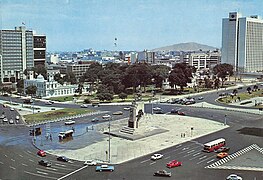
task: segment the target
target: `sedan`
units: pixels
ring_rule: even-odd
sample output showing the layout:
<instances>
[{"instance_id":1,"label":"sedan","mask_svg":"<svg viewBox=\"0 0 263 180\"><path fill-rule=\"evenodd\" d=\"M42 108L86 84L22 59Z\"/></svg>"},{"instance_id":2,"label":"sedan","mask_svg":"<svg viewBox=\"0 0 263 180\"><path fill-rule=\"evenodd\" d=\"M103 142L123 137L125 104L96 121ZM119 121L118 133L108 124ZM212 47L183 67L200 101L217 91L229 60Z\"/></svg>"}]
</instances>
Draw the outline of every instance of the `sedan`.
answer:
<instances>
[{"instance_id":1,"label":"sedan","mask_svg":"<svg viewBox=\"0 0 263 180\"><path fill-rule=\"evenodd\" d=\"M118 112L113 112L113 115L123 115L123 112L121 111L116 111Z\"/></svg>"},{"instance_id":2,"label":"sedan","mask_svg":"<svg viewBox=\"0 0 263 180\"><path fill-rule=\"evenodd\" d=\"M154 154L151 156L151 160L157 160L162 158L164 156L161 154Z\"/></svg>"},{"instance_id":3,"label":"sedan","mask_svg":"<svg viewBox=\"0 0 263 180\"><path fill-rule=\"evenodd\" d=\"M242 177L239 176L235 174L231 174L225 179L228 180L242 180Z\"/></svg>"},{"instance_id":4,"label":"sedan","mask_svg":"<svg viewBox=\"0 0 263 180\"><path fill-rule=\"evenodd\" d=\"M96 171L101 171L99 172L104 171L112 171L110 172L114 171L114 166L104 165L99 165L101 166L96 166Z\"/></svg>"},{"instance_id":5,"label":"sedan","mask_svg":"<svg viewBox=\"0 0 263 180\"><path fill-rule=\"evenodd\" d=\"M14 111L14 108L10 108L10 111Z\"/></svg>"},{"instance_id":6,"label":"sedan","mask_svg":"<svg viewBox=\"0 0 263 180\"><path fill-rule=\"evenodd\" d=\"M152 175L157 176L170 177L171 177L171 172L167 172L166 170L161 170L156 172Z\"/></svg>"},{"instance_id":7,"label":"sedan","mask_svg":"<svg viewBox=\"0 0 263 180\"><path fill-rule=\"evenodd\" d=\"M108 119L112 117L108 114L106 114L101 117L104 119Z\"/></svg>"},{"instance_id":8,"label":"sedan","mask_svg":"<svg viewBox=\"0 0 263 180\"><path fill-rule=\"evenodd\" d=\"M182 165L182 162L180 162L176 160L174 160L170 161L168 164L167 162L167 167L170 168L177 167Z\"/></svg>"},{"instance_id":9,"label":"sedan","mask_svg":"<svg viewBox=\"0 0 263 180\"><path fill-rule=\"evenodd\" d=\"M220 159L224 158L228 156L228 153L224 152L220 152L222 153L217 154L217 158L221 158Z\"/></svg>"},{"instance_id":10,"label":"sedan","mask_svg":"<svg viewBox=\"0 0 263 180\"><path fill-rule=\"evenodd\" d=\"M3 122L8 122L8 120L9 119L5 118L4 117Z\"/></svg>"},{"instance_id":11,"label":"sedan","mask_svg":"<svg viewBox=\"0 0 263 180\"><path fill-rule=\"evenodd\" d=\"M89 166L96 166L97 164L97 162L93 160L86 160L84 163L85 167L86 165Z\"/></svg>"},{"instance_id":12,"label":"sedan","mask_svg":"<svg viewBox=\"0 0 263 180\"><path fill-rule=\"evenodd\" d=\"M50 162L46 160L41 160L37 162L40 163L38 164L46 167L51 167L51 162Z\"/></svg>"},{"instance_id":13,"label":"sedan","mask_svg":"<svg viewBox=\"0 0 263 180\"><path fill-rule=\"evenodd\" d=\"M70 125L75 124L75 121L71 120L67 121L66 120L65 125Z\"/></svg>"},{"instance_id":14,"label":"sedan","mask_svg":"<svg viewBox=\"0 0 263 180\"><path fill-rule=\"evenodd\" d=\"M185 113L181 111L178 111L177 114L179 115L183 115L184 117Z\"/></svg>"},{"instance_id":15,"label":"sedan","mask_svg":"<svg viewBox=\"0 0 263 180\"><path fill-rule=\"evenodd\" d=\"M96 118L94 118L90 121L93 122L98 122L100 120L97 116Z\"/></svg>"},{"instance_id":16,"label":"sedan","mask_svg":"<svg viewBox=\"0 0 263 180\"><path fill-rule=\"evenodd\" d=\"M132 108L128 107L124 107L123 109L128 111L129 110Z\"/></svg>"},{"instance_id":17,"label":"sedan","mask_svg":"<svg viewBox=\"0 0 263 180\"><path fill-rule=\"evenodd\" d=\"M159 107L155 107L154 106L153 111L160 111L163 110Z\"/></svg>"},{"instance_id":18,"label":"sedan","mask_svg":"<svg viewBox=\"0 0 263 180\"><path fill-rule=\"evenodd\" d=\"M88 105L87 104L83 104L82 103L81 108L88 108Z\"/></svg>"},{"instance_id":19,"label":"sedan","mask_svg":"<svg viewBox=\"0 0 263 180\"><path fill-rule=\"evenodd\" d=\"M46 152L42 150L40 150L37 152L37 156L38 155L42 157L46 156Z\"/></svg>"},{"instance_id":20,"label":"sedan","mask_svg":"<svg viewBox=\"0 0 263 180\"><path fill-rule=\"evenodd\" d=\"M58 157L57 158L58 161L68 162L69 160L70 159L64 156L60 156Z\"/></svg>"},{"instance_id":21,"label":"sedan","mask_svg":"<svg viewBox=\"0 0 263 180\"><path fill-rule=\"evenodd\" d=\"M14 120L12 119L10 119L9 122L10 124L14 124Z\"/></svg>"},{"instance_id":22,"label":"sedan","mask_svg":"<svg viewBox=\"0 0 263 180\"><path fill-rule=\"evenodd\" d=\"M224 147L226 146L220 148L214 151L217 153L226 152L230 150L230 148L228 147Z\"/></svg>"}]
</instances>

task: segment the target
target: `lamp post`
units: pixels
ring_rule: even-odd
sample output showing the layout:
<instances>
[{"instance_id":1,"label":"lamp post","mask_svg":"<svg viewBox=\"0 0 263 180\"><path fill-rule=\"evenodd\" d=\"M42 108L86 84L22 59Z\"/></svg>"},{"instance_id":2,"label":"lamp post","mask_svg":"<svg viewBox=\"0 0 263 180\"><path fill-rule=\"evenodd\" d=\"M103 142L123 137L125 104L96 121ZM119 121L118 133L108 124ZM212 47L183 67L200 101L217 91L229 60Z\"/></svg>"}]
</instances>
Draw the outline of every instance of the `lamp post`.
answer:
<instances>
[{"instance_id":1,"label":"lamp post","mask_svg":"<svg viewBox=\"0 0 263 180\"><path fill-rule=\"evenodd\" d=\"M224 119L224 125L227 125L227 114L225 114Z\"/></svg>"},{"instance_id":2,"label":"lamp post","mask_svg":"<svg viewBox=\"0 0 263 180\"><path fill-rule=\"evenodd\" d=\"M110 125L112 124L110 124L112 117L110 117L109 120L109 131L108 136L109 134L109 141L108 139L109 143L108 156L109 157L108 160L110 164L110 159L111 155L110 150Z\"/></svg>"}]
</instances>

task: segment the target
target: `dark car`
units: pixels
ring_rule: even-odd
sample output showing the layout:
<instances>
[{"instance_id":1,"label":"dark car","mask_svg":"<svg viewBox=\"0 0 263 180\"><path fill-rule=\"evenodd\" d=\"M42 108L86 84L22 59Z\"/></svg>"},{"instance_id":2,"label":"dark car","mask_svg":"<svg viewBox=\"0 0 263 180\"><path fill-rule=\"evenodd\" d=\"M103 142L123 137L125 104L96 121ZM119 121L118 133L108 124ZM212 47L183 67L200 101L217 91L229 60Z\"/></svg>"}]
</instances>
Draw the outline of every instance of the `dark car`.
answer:
<instances>
[{"instance_id":1,"label":"dark car","mask_svg":"<svg viewBox=\"0 0 263 180\"><path fill-rule=\"evenodd\" d=\"M153 112L156 114L166 114L161 110L159 111Z\"/></svg>"},{"instance_id":2,"label":"dark car","mask_svg":"<svg viewBox=\"0 0 263 180\"><path fill-rule=\"evenodd\" d=\"M58 161L68 162L69 160L70 159L64 156L60 156L58 157L57 158Z\"/></svg>"},{"instance_id":3,"label":"dark car","mask_svg":"<svg viewBox=\"0 0 263 180\"><path fill-rule=\"evenodd\" d=\"M38 164L46 167L51 167L51 162L50 162L46 160L41 160L37 162L40 163Z\"/></svg>"},{"instance_id":4,"label":"dark car","mask_svg":"<svg viewBox=\"0 0 263 180\"><path fill-rule=\"evenodd\" d=\"M221 147L218 149L214 151L217 153L226 152L230 150L230 148L228 147Z\"/></svg>"},{"instance_id":5,"label":"dark car","mask_svg":"<svg viewBox=\"0 0 263 180\"><path fill-rule=\"evenodd\" d=\"M161 170L159 171L158 171L153 174L154 176L158 176L171 177L171 172L167 172L166 170Z\"/></svg>"}]
</instances>

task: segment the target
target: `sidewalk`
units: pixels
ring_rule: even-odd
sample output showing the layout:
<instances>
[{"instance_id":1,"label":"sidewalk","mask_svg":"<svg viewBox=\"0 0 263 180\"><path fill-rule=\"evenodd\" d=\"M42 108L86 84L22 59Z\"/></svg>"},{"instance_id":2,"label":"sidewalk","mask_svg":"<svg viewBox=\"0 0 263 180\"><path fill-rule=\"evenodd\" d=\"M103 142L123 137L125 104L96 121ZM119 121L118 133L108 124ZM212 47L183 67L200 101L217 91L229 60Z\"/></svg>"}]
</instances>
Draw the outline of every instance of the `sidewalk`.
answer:
<instances>
[{"instance_id":1,"label":"sidewalk","mask_svg":"<svg viewBox=\"0 0 263 180\"><path fill-rule=\"evenodd\" d=\"M184 116L174 115L154 115L146 114L143 118L139 123L139 128L134 132L139 133L144 133L152 129L163 129L167 130L158 134L133 141L117 137L111 136L110 147L111 145L111 163L120 163L142 156L153 153L172 146L218 131L228 127L220 123L209 120L203 119ZM66 149L60 150L50 150L47 152L56 155L63 155L69 157L67 158L83 161L90 159L93 159L101 161L108 161L107 157L106 152L109 148L109 144L108 140L109 136L102 133L108 130L108 122L102 123L95 126L96 133L100 132L103 136L103 138L93 143L86 147L75 150L70 150ZM127 125L127 119L122 119L124 120L114 121L111 124L111 130L113 131L120 130L123 126ZM83 141L88 141L88 139L83 139ZM182 137L182 134L185 134L185 137ZM193 129L191 132L191 127Z\"/></svg>"}]
</instances>

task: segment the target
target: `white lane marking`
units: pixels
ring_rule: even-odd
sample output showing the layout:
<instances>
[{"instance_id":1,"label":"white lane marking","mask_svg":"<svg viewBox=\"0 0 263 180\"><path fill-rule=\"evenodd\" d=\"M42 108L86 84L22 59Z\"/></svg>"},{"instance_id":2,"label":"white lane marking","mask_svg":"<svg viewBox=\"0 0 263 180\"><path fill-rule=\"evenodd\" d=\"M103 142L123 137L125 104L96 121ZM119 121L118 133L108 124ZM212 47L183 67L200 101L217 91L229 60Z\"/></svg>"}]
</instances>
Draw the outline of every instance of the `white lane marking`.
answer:
<instances>
[{"instance_id":1,"label":"white lane marking","mask_svg":"<svg viewBox=\"0 0 263 180\"><path fill-rule=\"evenodd\" d=\"M193 155L194 156L201 154L200 152Z\"/></svg>"},{"instance_id":2,"label":"white lane marking","mask_svg":"<svg viewBox=\"0 0 263 180\"><path fill-rule=\"evenodd\" d=\"M85 166L81 167L81 168L74 171L70 173L65 175L65 176L59 178L56 180L61 180L77 172L82 170L83 169L88 167L89 166Z\"/></svg>"},{"instance_id":3,"label":"white lane marking","mask_svg":"<svg viewBox=\"0 0 263 180\"><path fill-rule=\"evenodd\" d=\"M54 165L65 167L65 165L61 164L56 164Z\"/></svg>"},{"instance_id":4,"label":"white lane marking","mask_svg":"<svg viewBox=\"0 0 263 180\"><path fill-rule=\"evenodd\" d=\"M0 161L0 164L4 164L4 163Z\"/></svg>"},{"instance_id":5,"label":"white lane marking","mask_svg":"<svg viewBox=\"0 0 263 180\"><path fill-rule=\"evenodd\" d=\"M38 168L35 169L49 173L57 174L64 175L66 173L52 171L50 170Z\"/></svg>"},{"instance_id":6,"label":"white lane marking","mask_svg":"<svg viewBox=\"0 0 263 180\"><path fill-rule=\"evenodd\" d=\"M176 147L177 148L181 146L183 145L181 144Z\"/></svg>"},{"instance_id":7,"label":"white lane marking","mask_svg":"<svg viewBox=\"0 0 263 180\"><path fill-rule=\"evenodd\" d=\"M149 164L152 165L156 163L156 161L155 161L151 163Z\"/></svg>"},{"instance_id":8,"label":"white lane marking","mask_svg":"<svg viewBox=\"0 0 263 180\"><path fill-rule=\"evenodd\" d=\"M167 159L171 157L169 156L168 156L163 159Z\"/></svg>"},{"instance_id":9,"label":"white lane marking","mask_svg":"<svg viewBox=\"0 0 263 180\"><path fill-rule=\"evenodd\" d=\"M46 169L57 171L57 169L48 167Z\"/></svg>"},{"instance_id":10,"label":"white lane marking","mask_svg":"<svg viewBox=\"0 0 263 180\"><path fill-rule=\"evenodd\" d=\"M44 172L38 171L36 172L40 174L48 175L49 174Z\"/></svg>"},{"instance_id":11,"label":"white lane marking","mask_svg":"<svg viewBox=\"0 0 263 180\"><path fill-rule=\"evenodd\" d=\"M33 160L29 159L29 161L34 162Z\"/></svg>"},{"instance_id":12,"label":"white lane marking","mask_svg":"<svg viewBox=\"0 0 263 180\"><path fill-rule=\"evenodd\" d=\"M3 156L7 157L7 155L5 155Z\"/></svg>"},{"instance_id":13,"label":"white lane marking","mask_svg":"<svg viewBox=\"0 0 263 180\"><path fill-rule=\"evenodd\" d=\"M58 179L54 177L44 176L39 174L31 173L33 172L24 171L25 173L36 176L45 178L46 180L46 178L51 179L56 179L54 180Z\"/></svg>"},{"instance_id":14,"label":"white lane marking","mask_svg":"<svg viewBox=\"0 0 263 180\"><path fill-rule=\"evenodd\" d=\"M198 158L199 157L201 156L197 155L196 156L188 160L193 160ZM202 154L201 155L202 157Z\"/></svg>"},{"instance_id":15,"label":"white lane marking","mask_svg":"<svg viewBox=\"0 0 263 180\"><path fill-rule=\"evenodd\" d=\"M9 167L15 170L17 168L10 166Z\"/></svg>"},{"instance_id":16,"label":"white lane marking","mask_svg":"<svg viewBox=\"0 0 263 180\"><path fill-rule=\"evenodd\" d=\"M14 159L10 159L14 162L16 161Z\"/></svg>"},{"instance_id":17,"label":"white lane marking","mask_svg":"<svg viewBox=\"0 0 263 180\"><path fill-rule=\"evenodd\" d=\"M19 154L20 157L24 157L23 156Z\"/></svg>"},{"instance_id":18,"label":"white lane marking","mask_svg":"<svg viewBox=\"0 0 263 180\"><path fill-rule=\"evenodd\" d=\"M206 158L198 162L197 164L199 164L211 158L214 158L214 156L213 156Z\"/></svg>"},{"instance_id":19,"label":"white lane marking","mask_svg":"<svg viewBox=\"0 0 263 180\"><path fill-rule=\"evenodd\" d=\"M32 154L32 152L27 150L28 153Z\"/></svg>"},{"instance_id":20,"label":"white lane marking","mask_svg":"<svg viewBox=\"0 0 263 180\"><path fill-rule=\"evenodd\" d=\"M21 164L24 166L29 166L23 163Z\"/></svg>"},{"instance_id":21,"label":"white lane marking","mask_svg":"<svg viewBox=\"0 0 263 180\"><path fill-rule=\"evenodd\" d=\"M192 150L188 152L187 153L195 152L194 151L196 150Z\"/></svg>"},{"instance_id":22,"label":"white lane marking","mask_svg":"<svg viewBox=\"0 0 263 180\"><path fill-rule=\"evenodd\" d=\"M149 161L151 159L148 159L146 160L139 162L142 163Z\"/></svg>"},{"instance_id":23,"label":"white lane marking","mask_svg":"<svg viewBox=\"0 0 263 180\"><path fill-rule=\"evenodd\" d=\"M215 160L216 159L213 159L207 162L208 163L209 163Z\"/></svg>"},{"instance_id":24,"label":"white lane marking","mask_svg":"<svg viewBox=\"0 0 263 180\"><path fill-rule=\"evenodd\" d=\"M201 156L203 157L199 158L200 160L206 158L208 156Z\"/></svg>"}]
</instances>

